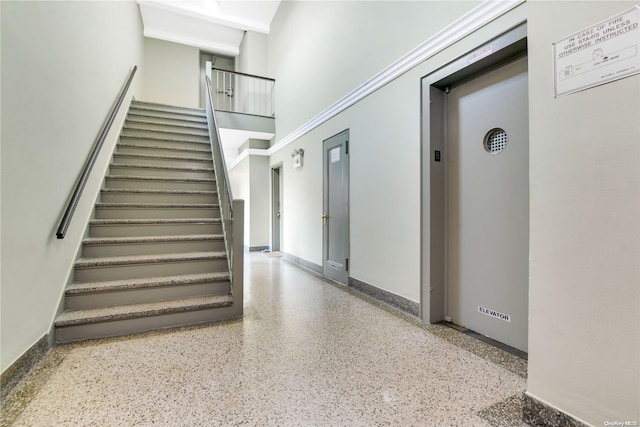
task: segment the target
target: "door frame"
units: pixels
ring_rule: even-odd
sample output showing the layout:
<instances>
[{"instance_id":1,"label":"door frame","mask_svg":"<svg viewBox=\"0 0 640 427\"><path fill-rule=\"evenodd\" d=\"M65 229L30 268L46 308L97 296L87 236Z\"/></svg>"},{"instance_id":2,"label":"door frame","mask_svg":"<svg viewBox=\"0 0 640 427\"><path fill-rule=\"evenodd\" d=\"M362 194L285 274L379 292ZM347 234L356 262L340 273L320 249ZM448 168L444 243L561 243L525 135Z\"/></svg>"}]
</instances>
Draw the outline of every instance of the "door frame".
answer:
<instances>
[{"instance_id":1,"label":"door frame","mask_svg":"<svg viewBox=\"0 0 640 427\"><path fill-rule=\"evenodd\" d=\"M283 185L283 162L271 166L271 252L282 251L282 239L283 235L282 224Z\"/></svg>"},{"instance_id":2,"label":"door frame","mask_svg":"<svg viewBox=\"0 0 640 427\"><path fill-rule=\"evenodd\" d=\"M420 317L423 323L435 323L447 319L447 239L447 198L448 192L446 176L447 141L446 122L447 99L445 95L451 87L455 87L527 54L527 24L524 22L494 38L489 40L430 74L422 78L421 83L421 226L421 280Z\"/></svg>"},{"instance_id":3,"label":"door frame","mask_svg":"<svg viewBox=\"0 0 640 427\"><path fill-rule=\"evenodd\" d=\"M349 267L350 251L350 160L349 151L350 129L348 128L340 132L323 140L322 149L322 155L323 159L322 163L323 183L323 205L322 203L323 214L321 218L323 222L322 231L323 229L322 252L322 267L323 276L348 286L350 266ZM333 278L328 276L325 271L325 265L328 258L328 230L325 224L325 215L327 214L328 188L327 150L326 147L329 141L344 134L346 138L344 143L345 147L346 177L346 188L344 188L346 199L346 205L345 209L346 219L346 235L344 243L345 257L344 274L342 278L344 281Z\"/></svg>"}]
</instances>

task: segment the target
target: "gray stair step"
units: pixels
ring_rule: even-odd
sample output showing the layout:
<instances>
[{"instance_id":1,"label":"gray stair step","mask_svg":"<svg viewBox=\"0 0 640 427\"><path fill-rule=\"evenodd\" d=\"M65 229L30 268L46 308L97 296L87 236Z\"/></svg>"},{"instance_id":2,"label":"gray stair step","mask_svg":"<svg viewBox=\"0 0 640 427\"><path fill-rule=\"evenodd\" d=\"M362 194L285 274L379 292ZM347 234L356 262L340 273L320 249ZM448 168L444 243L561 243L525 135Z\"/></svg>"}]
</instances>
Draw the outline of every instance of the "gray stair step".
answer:
<instances>
[{"instance_id":1,"label":"gray stair step","mask_svg":"<svg viewBox=\"0 0 640 427\"><path fill-rule=\"evenodd\" d=\"M157 115L155 115L153 111L145 110L139 110L134 107L130 109L125 120L129 120L139 122L150 123L163 125L164 124L190 127L208 129L208 123L205 116L186 116L179 118L164 117Z\"/></svg>"},{"instance_id":2,"label":"gray stair step","mask_svg":"<svg viewBox=\"0 0 640 427\"><path fill-rule=\"evenodd\" d=\"M218 203L217 193L213 191L194 191L162 190L147 190L121 189L103 188L101 191L101 202L110 203L169 203L192 204L214 204Z\"/></svg>"},{"instance_id":3,"label":"gray stair step","mask_svg":"<svg viewBox=\"0 0 640 427\"><path fill-rule=\"evenodd\" d=\"M146 102L134 100L131 104L132 108L142 109L152 111L155 113L158 112L169 112L187 115L202 117L206 117L206 110L198 108L182 107L158 103Z\"/></svg>"},{"instance_id":4,"label":"gray stair step","mask_svg":"<svg viewBox=\"0 0 640 427\"><path fill-rule=\"evenodd\" d=\"M233 298L229 295L210 296L113 307L66 311L57 318L55 323L56 331L56 341L59 343L76 341L85 339L117 336L146 331L188 325L211 322L233 318L239 316L238 309L233 306Z\"/></svg>"},{"instance_id":5,"label":"gray stair step","mask_svg":"<svg viewBox=\"0 0 640 427\"><path fill-rule=\"evenodd\" d=\"M120 136L120 139L116 148L126 146L150 148L154 148L158 149L163 148L168 150L173 149L179 151L191 151L198 153L204 151L211 155L211 144L209 140L205 141L177 141L172 139L158 138L147 136L143 137L133 135L135 136Z\"/></svg>"},{"instance_id":6,"label":"gray stair step","mask_svg":"<svg viewBox=\"0 0 640 427\"><path fill-rule=\"evenodd\" d=\"M196 124L207 124L206 114L204 115L185 114L148 109L140 107L132 106L128 114L133 116L140 117L164 120L170 120L184 122L188 122Z\"/></svg>"},{"instance_id":7,"label":"gray stair step","mask_svg":"<svg viewBox=\"0 0 640 427\"><path fill-rule=\"evenodd\" d=\"M170 275L193 274L228 271L228 266L226 252L193 252L191 253L159 254L155 255L122 256L95 258L81 258L77 260L74 267L75 282L93 282L129 279Z\"/></svg>"},{"instance_id":8,"label":"gray stair step","mask_svg":"<svg viewBox=\"0 0 640 427\"><path fill-rule=\"evenodd\" d=\"M225 250L225 243L223 234L195 234L193 235L143 236L115 237L107 237L101 238L91 237L83 240L83 257L87 258L102 257L147 255L196 252L220 252Z\"/></svg>"},{"instance_id":9,"label":"gray stair step","mask_svg":"<svg viewBox=\"0 0 640 427\"><path fill-rule=\"evenodd\" d=\"M119 153L116 151L113 157L113 162L118 164L141 165L168 166L192 168L212 166L212 160L185 155L172 157L159 155L129 154Z\"/></svg>"},{"instance_id":10,"label":"gray stair step","mask_svg":"<svg viewBox=\"0 0 640 427\"><path fill-rule=\"evenodd\" d=\"M209 234L222 234L222 221L218 218L180 218L178 219L94 219L89 222L89 232L91 237L98 238L152 236L185 235L196 234L200 235Z\"/></svg>"},{"instance_id":11,"label":"gray stair step","mask_svg":"<svg viewBox=\"0 0 640 427\"><path fill-rule=\"evenodd\" d=\"M205 132L208 136L208 125L205 123L197 122L183 121L168 119L155 118L147 116L141 116L134 114L128 114L125 122L125 126L137 127L147 129L162 129L166 130L179 131L183 130L190 131Z\"/></svg>"},{"instance_id":12,"label":"gray stair step","mask_svg":"<svg viewBox=\"0 0 640 427\"><path fill-rule=\"evenodd\" d=\"M120 154L132 154L155 155L177 157L194 157L212 160L211 149L196 149L179 147L142 145L138 144L119 143L116 147L116 152Z\"/></svg>"},{"instance_id":13,"label":"gray stair step","mask_svg":"<svg viewBox=\"0 0 640 427\"><path fill-rule=\"evenodd\" d=\"M82 283L74 283L66 289L65 295L66 309L73 310L136 304L160 301L164 301L203 296L226 295L230 293L229 273L225 272L218 273L190 274L174 276L150 277L135 279Z\"/></svg>"},{"instance_id":14,"label":"gray stair step","mask_svg":"<svg viewBox=\"0 0 640 427\"><path fill-rule=\"evenodd\" d=\"M199 135L183 133L164 132L160 131L154 131L135 129L125 127L122 129L121 136L126 137L135 136L147 138L157 138L170 140L184 142L200 142L205 143L209 141L208 135Z\"/></svg>"},{"instance_id":15,"label":"gray stair step","mask_svg":"<svg viewBox=\"0 0 640 427\"><path fill-rule=\"evenodd\" d=\"M199 129L187 127L164 125L158 125L130 122L123 125L123 130L128 131L140 131L145 133L161 135L166 134L177 135L178 137L185 136L203 136L208 138L209 135L208 128L203 128Z\"/></svg>"},{"instance_id":16,"label":"gray stair step","mask_svg":"<svg viewBox=\"0 0 640 427\"><path fill-rule=\"evenodd\" d=\"M159 219L182 218L220 218L220 207L216 204L190 204L168 203L104 203L100 202L95 204L95 213L96 219Z\"/></svg>"},{"instance_id":17,"label":"gray stair step","mask_svg":"<svg viewBox=\"0 0 640 427\"><path fill-rule=\"evenodd\" d=\"M164 177L142 176L112 175L105 176L105 188L135 189L164 190L178 190L201 191L216 191L216 185L215 180L211 179L193 178L174 178Z\"/></svg>"},{"instance_id":18,"label":"gray stair step","mask_svg":"<svg viewBox=\"0 0 640 427\"><path fill-rule=\"evenodd\" d=\"M109 173L112 175L159 176L193 178L214 178L214 171L212 167L181 167L157 165L142 165L111 163Z\"/></svg>"}]
</instances>

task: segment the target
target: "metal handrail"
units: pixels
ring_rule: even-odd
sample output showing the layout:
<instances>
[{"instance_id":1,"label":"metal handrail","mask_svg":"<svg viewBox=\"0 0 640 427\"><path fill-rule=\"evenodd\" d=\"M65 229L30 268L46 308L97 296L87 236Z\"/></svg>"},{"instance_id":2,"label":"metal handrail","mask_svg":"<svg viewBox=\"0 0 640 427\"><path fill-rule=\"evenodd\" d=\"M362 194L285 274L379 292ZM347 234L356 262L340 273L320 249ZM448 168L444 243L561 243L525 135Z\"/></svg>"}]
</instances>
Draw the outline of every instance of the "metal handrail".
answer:
<instances>
[{"instance_id":1,"label":"metal handrail","mask_svg":"<svg viewBox=\"0 0 640 427\"><path fill-rule=\"evenodd\" d=\"M251 74L234 71L226 70L213 67L211 69L214 71L219 71L231 74L239 75L249 77L255 78L263 80L275 82L275 79Z\"/></svg>"},{"instance_id":2,"label":"metal handrail","mask_svg":"<svg viewBox=\"0 0 640 427\"><path fill-rule=\"evenodd\" d=\"M113 123L130 85L137 70L137 66L134 66L118 96L116 102L112 108L105 123L103 125L86 162L83 169L56 233L57 239L63 239L65 236L70 223L91 171L109 131Z\"/></svg>"},{"instance_id":3,"label":"metal handrail","mask_svg":"<svg viewBox=\"0 0 640 427\"><path fill-rule=\"evenodd\" d=\"M213 120L214 124L213 128L215 129L216 134L217 144L219 149L222 166L224 174L224 180L225 188L228 198L229 207L231 215L233 215L233 197L225 159L223 152L219 130L215 113L214 104L212 97L211 86L211 82L209 77L207 75L206 80L207 92L210 108L211 106Z\"/></svg>"}]
</instances>

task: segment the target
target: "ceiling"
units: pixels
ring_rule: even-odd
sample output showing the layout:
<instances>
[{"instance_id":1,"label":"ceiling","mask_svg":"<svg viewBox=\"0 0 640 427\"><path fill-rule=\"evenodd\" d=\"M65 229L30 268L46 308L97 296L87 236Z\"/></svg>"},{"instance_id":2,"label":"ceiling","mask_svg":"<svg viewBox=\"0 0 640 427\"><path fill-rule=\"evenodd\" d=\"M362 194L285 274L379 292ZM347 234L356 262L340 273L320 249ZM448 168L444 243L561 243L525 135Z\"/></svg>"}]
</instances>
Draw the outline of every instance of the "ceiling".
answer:
<instances>
[{"instance_id":1,"label":"ceiling","mask_svg":"<svg viewBox=\"0 0 640 427\"><path fill-rule=\"evenodd\" d=\"M260 1L250 0L235 1L223 0L138 0L144 27L144 36L183 44L196 47L209 52L232 56L239 55L239 47L245 31L251 31L268 34L270 29L270 25L281 0L264 0Z\"/></svg>"}]
</instances>

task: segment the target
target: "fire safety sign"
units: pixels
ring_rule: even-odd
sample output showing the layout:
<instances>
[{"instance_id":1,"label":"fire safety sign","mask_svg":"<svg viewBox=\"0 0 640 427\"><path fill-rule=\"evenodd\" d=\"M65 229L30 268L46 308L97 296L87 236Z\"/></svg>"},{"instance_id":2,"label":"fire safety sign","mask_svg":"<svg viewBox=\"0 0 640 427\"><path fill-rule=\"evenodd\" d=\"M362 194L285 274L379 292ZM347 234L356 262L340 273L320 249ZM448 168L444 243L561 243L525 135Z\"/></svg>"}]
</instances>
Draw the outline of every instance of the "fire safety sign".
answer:
<instances>
[{"instance_id":1,"label":"fire safety sign","mask_svg":"<svg viewBox=\"0 0 640 427\"><path fill-rule=\"evenodd\" d=\"M553 44L555 93L556 97L586 89L636 74L640 72L640 4L633 8L575 33Z\"/></svg>"}]
</instances>

